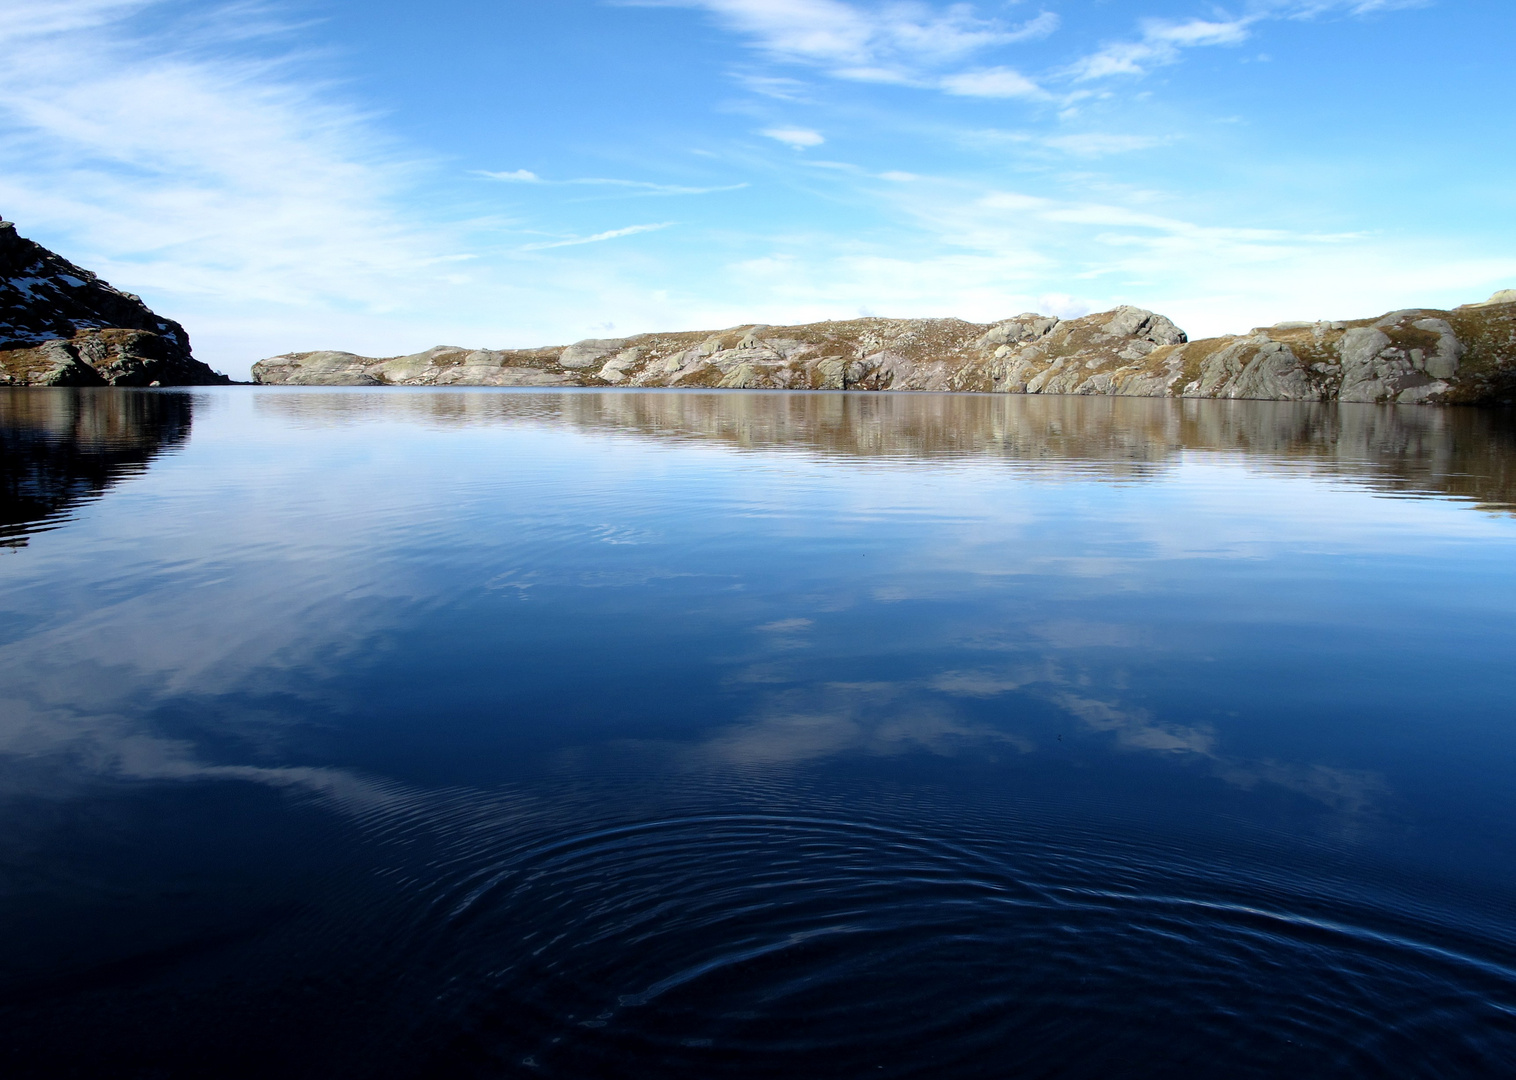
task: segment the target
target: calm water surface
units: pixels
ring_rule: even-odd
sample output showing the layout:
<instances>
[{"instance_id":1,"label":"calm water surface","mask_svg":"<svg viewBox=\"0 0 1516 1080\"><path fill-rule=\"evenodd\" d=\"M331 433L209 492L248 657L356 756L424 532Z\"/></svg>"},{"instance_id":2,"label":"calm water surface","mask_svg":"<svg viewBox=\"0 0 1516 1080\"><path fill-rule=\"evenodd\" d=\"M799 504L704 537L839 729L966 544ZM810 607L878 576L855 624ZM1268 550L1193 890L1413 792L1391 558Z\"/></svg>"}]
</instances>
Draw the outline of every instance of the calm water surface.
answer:
<instances>
[{"instance_id":1,"label":"calm water surface","mask_svg":"<svg viewBox=\"0 0 1516 1080\"><path fill-rule=\"evenodd\" d=\"M0 390L0 1072L7 1076L560 1077L1487 1076L1516 1074L1516 429L1501 413L1387 407L910 395L623 392L426 392L230 388L206 392Z\"/></svg>"}]
</instances>

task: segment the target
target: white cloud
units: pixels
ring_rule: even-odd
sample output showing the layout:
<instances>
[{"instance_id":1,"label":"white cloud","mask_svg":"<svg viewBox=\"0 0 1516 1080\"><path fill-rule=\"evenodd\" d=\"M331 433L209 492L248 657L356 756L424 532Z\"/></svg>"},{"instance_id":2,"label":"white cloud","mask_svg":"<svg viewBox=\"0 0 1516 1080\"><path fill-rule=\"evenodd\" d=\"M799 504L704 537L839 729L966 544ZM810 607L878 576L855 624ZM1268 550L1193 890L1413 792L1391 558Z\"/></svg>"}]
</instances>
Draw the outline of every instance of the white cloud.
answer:
<instances>
[{"instance_id":1,"label":"white cloud","mask_svg":"<svg viewBox=\"0 0 1516 1080\"><path fill-rule=\"evenodd\" d=\"M1041 140L1043 145L1080 157L1098 157L1131 152L1156 147L1169 143L1169 139L1151 136L1088 132L1048 137Z\"/></svg>"},{"instance_id":2,"label":"white cloud","mask_svg":"<svg viewBox=\"0 0 1516 1080\"><path fill-rule=\"evenodd\" d=\"M1193 19L1181 23L1177 23L1154 20L1144 23L1144 36L1147 41L1168 43L1183 47L1223 45L1237 44L1246 38L1251 20L1215 21Z\"/></svg>"},{"instance_id":3,"label":"white cloud","mask_svg":"<svg viewBox=\"0 0 1516 1080\"><path fill-rule=\"evenodd\" d=\"M555 181L547 180L528 170L522 169L513 171L498 171L480 170L475 174L491 179L509 182L521 182L546 185L597 186L629 189L633 194L648 195L695 195L737 190L747 187L747 183L700 187L664 184L613 178L577 178Z\"/></svg>"},{"instance_id":4,"label":"white cloud","mask_svg":"<svg viewBox=\"0 0 1516 1080\"><path fill-rule=\"evenodd\" d=\"M685 7L707 11L776 61L820 67L835 78L940 89L959 96L1038 97L1047 78L1025 77L1007 68L947 71L977 52L1047 37L1061 27L1058 14L1045 10L1016 26L978 15L973 4L955 3L943 8L916 0L871 4L839 0L611 0L627 6ZM1358 15L1427 5L1431 0L1251 0L1245 15L1141 20L1137 38L1109 42L1056 74L1079 82L1119 75L1142 75L1153 68L1177 62L1183 49L1238 44L1247 39L1254 24L1265 19L1308 19L1335 12ZM742 74L741 79L758 92L793 100L794 81Z\"/></svg>"},{"instance_id":5,"label":"white cloud","mask_svg":"<svg viewBox=\"0 0 1516 1080\"><path fill-rule=\"evenodd\" d=\"M737 79L751 91L780 100L789 101L801 101L807 85L799 80L788 77L761 75L749 73L737 73Z\"/></svg>"},{"instance_id":6,"label":"white cloud","mask_svg":"<svg viewBox=\"0 0 1516 1080\"><path fill-rule=\"evenodd\" d=\"M571 238L549 242L536 243L523 246L521 250L532 251L552 249L600 242L643 233L665 229L672 226L673 222L639 224L602 232L590 236Z\"/></svg>"},{"instance_id":7,"label":"white cloud","mask_svg":"<svg viewBox=\"0 0 1516 1080\"><path fill-rule=\"evenodd\" d=\"M84 0L11 3L0 26L0 152L8 166L0 176L0 202L28 234L46 242L188 325L197 348L211 362L229 363L207 340L206 328L261 308L266 325L274 308L293 313L338 309L371 315L416 302L444 281L445 271L417 272L466 254L452 230L407 219L395 207L425 166L385 142L361 112L332 99L327 88L284 61L251 58L235 46L248 31L241 10L197 15L192 50L174 25L155 39L138 31L130 16L162 5Z\"/></svg>"},{"instance_id":8,"label":"white cloud","mask_svg":"<svg viewBox=\"0 0 1516 1080\"><path fill-rule=\"evenodd\" d=\"M1049 36L1057 30L1061 24L1061 19L1054 13L1045 11L1004 36L1003 40L1007 42L1035 40Z\"/></svg>"},{"instance_id":9,"label":"white cloud","mask_svg":"<svg viewBox=\"0 0 1516 1080\"><path fill-rule=\"evenodd\" d=\"M198 357L240 379L260 357L296 349L337 348L390 356L448 341L527 346L587 336L590 321L610 319L648 330L685 321L678 298L590 246L669 224L578 228L496 218L458 220L434 189L446 171L395 143L321 79L315 58L266 58L288 39L247 40L250 32L267 32L266 12L241 6L198 13L191 29L171 20L177 8L152 0L121 4L93 0L12 0L0 22L0 161L0 207L30 236L142 297L156 310L187 325ZM495 178L528 189L659 196L721 190L591 177L559 189L528 169Z\"/></svg>"},{"instance_id":10,"label":"white cloud","mask_svg":"<svg viewBox=\"0 0 1516 1080\"><path fill-rule=\"evenodd\" d=\"M1512 260L1480 256L1490 245L1253 229L1220 227L1253 211L1183 211L1184 193L1098 194L1094 177L1058 177L1055 199L928 175L920 143L861 167L788 155L758 163L780 182L804 165L807 185L834 182L865 224L842 232L804 205L762 222L733 214L688 222L689 248L659 262L651 244L604 244L669 224L620 225L655 213L449 220L450 208L491 196L499 203L588 204L610 196L690 195L736 188L590 176L553 180L553 154L470 181L386 138L373 119L321 80L333 65L269 57L280 41L246 43L248 7L197 14L193 35L171 19L183 6L155 0L10 0L0 24L0 206L31 234L186 323L202 358L240 375L251 360L285 350L330 347L390 356L447 341L506 347L570 341L615 322L618 332L832 317L862 310L991 318L1034 307L1064 315L1127 300L1166 311L1193 332L1244 328L1254 321L1374 312L1392 304L1476 300L1516 276ZM747 19L746 41L787 62L947 91L1013 94L1068 78L999 65L979 54L1026 30L974 18L972 9L822 0L699 4L725 20ZM1258 19L1362 14L1365 5L1253 2L1239 16L1140 24L1128 43L1151 51L1125 58L1134 70L1149 70L1163 54L1239 40ZM1096 158L1164 144L1165 136L1074 131L998 133L1038 170L1057 156ZM822 132L767 116L748 125L796 149L824 145ZM800 94L813 86L774 78L778 92ZM1105 92L1089 84L1062 99ZM1271 223L1266 197L1255 220Z\"/></svg>"},{"instance_id":11,"label":"white cloud","mask_svg":"<svg viewBox=\"0 0 1516 1080\"><path fill-rule=\"evenodd\" d=\"M1068 72L1077 82L1116 75L1139 75L1154 67L1174 63L1179 59L1181 48L1238 44L1247 38L1250 25L1257 20L1257 16L1227 21L1196 19L1180 22L1145 20L1141 25L1142 35L1139 40L1111 43L1076 62Z\"/></svg>"},{"instance_id":12,"label":"white cloud","mask_svg":"<svg viewBox=\"0 0 1516 1080\"><path fill-rule=\"evenodd\" d=\"M1065 317L1132 303L1168 314L1195 337L1234 332L1284 319L1375 315L1391 308L1424 304L1449 306L1481 297L1495 282L1516 277L1516 258L1477 254L1458 243L1402 232L1391 235L1297 230L1220 221L1167 209L1184 205L1181 197L1152 192L1132 193L1131 198L1055 196L916 174L910 180L869 189L895 230L888 240L809 234L766 238L766 253L730 264L727 279L745 289L744 302L720 309L725 322L795 322L869 314L897 316L954 316L985 322L1030 309Z\"/></svg>"},{"instance_id":13,"label":"white cloud","mask_svg":"<svg viewBox=\"0 0 1516 1080\"><path fill-rule=\"evenodd\" d=\"M1103 158L1114 153L1130 153L1134 150L1148 150L1156 146L1163 146L1168 140L1147 135L1109 135L1099 132L1083 132L1076 135L1059 135L1043 140L1043 145L1083 158Z\"/></svg>"},{"instance_id":14,"label":"white cloud","mask_svg":"<svg viewBox=\"0 0 1516 1080\"><path fill-rule=\"evenodd\" d=\"M1254 0L1250 14L1233 18L1192 18L1187 20L1145 19L1140 21L1138 39L1111 42L1077 61L1064 72L1078 82L1120 75L1141 75L1154 68L1178 62L1184 48L1237 45L1248 39L1254 25L1266 19L1308 19L1340 11L1353 15L1424 6L1429 0Z\"/></svg>"},{"instance_id":15,"label":"white cloud","mask_svg":"<svg viewBox=\"0 0 1516 1080\"><path fill-rule=\"evenodd\" d=\"M1058 154L1082 158L1096 158L1138 151L1167 145L1176 141L1176 137L1122 133L1078 132L1060 135L1043 135L1025 131L1011 131L996 129L978 129L959 133L958 138L963 143L978 146L1001 144L1033 150L1040 149L1054 151Z\"/></svg>"},{"instance_id":16,"label":"white cloud","mask_svg":"<svg viewBox=\"0 0 1516 1080\"><path fill-rule=\"evenodd\" d=\"M942 89L952 95L993 98L1043 98L1049 95L1034 81L1009 68L998 67L949 75L940 80Z\"/></svg>"},{"instance_id":17,"label":"white cloud","mask_svg":"<svg viewBox=\"0 0 1516 1080\"><path fill-rule=\"evenodd\" d=\"M758 48L776 60L820 66L836 77L858 81L931 85L920 73L950 64L985 49L1045 37L1059 28L1059 16L1046 10L1016 27L975 15L972 5L959 3L942 10L921 2L898 2L868 5L831 0L622 0L630 5L693 7L710 12L735 31L752 39Z\"/></svg>"},{"instance_id":18,"label":"white cloud","mask_svg":"<svg viewBox=\"0 0 1516 1080\"><path fill-rule=\"evenodd\" d=\"M104 20L129 15L149 5L151 0L42 0L17 0L7 5L5 21L0 24L0 40L8 43L30 37L92 28Z\"/></svg>"},{"instance_id":19,"label":"white cloud","mask_svg":"<svg viewBox=\"0 0 1516 1080\"><path fill-rule=\"evenodd\" d=\"M1007 35L996 24L974 18L963 5L941 14L921 3L899 3L872 9L835 0L690 0L690 4L713 12L734 28L757 39L764 49L783 58L833 64L872 65L905 49L932 57L956 57L1005 40Z\"/></svg>"},{"instance_id":20,"label":"white cloud","mask_svg":"<svg viewBox=\"0 0 1516 1080\"><path fill-rule=\"evenodd\" d=\"M822 145L826 141L821 134L813 130L801 128L775 128L763 130L761 134L797 149L801 149Z\"/></svg>"},{"instance_id":21,"label":"white cloud","mask_svg":"<svg viewBox=\"0 0 1516 1080\"><path fill-rule=\"evenodd\" d=\"M1284 10L1286 17L1299 18L1309 18L1339 10L1345 10L1354 15L1370 14L1381 11L1404 10L1429 6L1434 0L1273 0L1265 6Z\"/></svg>"}]
</instances>

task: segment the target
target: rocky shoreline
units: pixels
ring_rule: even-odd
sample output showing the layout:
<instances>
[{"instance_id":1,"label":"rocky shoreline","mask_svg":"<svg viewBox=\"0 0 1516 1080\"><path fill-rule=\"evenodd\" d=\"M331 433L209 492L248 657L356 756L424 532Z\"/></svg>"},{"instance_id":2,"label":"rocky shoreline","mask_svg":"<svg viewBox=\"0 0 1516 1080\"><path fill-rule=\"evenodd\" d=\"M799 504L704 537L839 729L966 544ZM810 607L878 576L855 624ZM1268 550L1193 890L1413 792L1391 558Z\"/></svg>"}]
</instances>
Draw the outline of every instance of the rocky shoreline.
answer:
<instances>
[{"instance_id":1,"label":"rocky shoreline","mask_svg":"<svg viewBox=\"0 0 1516 1080\"><path fill-rule=\"evenodd\" d=\"M332 351L290 353L257 362L253 380L264 385L350 386L541 386L895 390L1435 404L1510 403L1516 398L1516 291L1506 290L1486 301L1451 310L1407 308L1375 319L1279 324L1243 334L1192 341L1165 316L1131 306L1069 320L1029 313L988 325L953 319L863 319L792 326L747 325L720 331L647 334L617 339L590 339L560 348L489 350L442 346L417 354L379 359Z\"/></svg>"},{"instance_id":2,"label":"rocky shoreline","mask_svg":"<svg viewBox=\"0 0 1516 1080\"><path fill-rule=\"evenodd\" d=\"M192 357L188 335L179 323L156 315L136 296L116 289L93 274L17 233L13 223L0 220L0 386L158 386L227 384L232 380Z\"/></svg>"},{"instance_id":3,"label":"rocky shoreline","mask_svg":"<svg viewBox=\"0 0 1516 1080\"><path fill-rule=\"evenodd\" d=\"M337 350L290 353L258 361L252 368L254 382L265 385L370 386L631 387L920 391L1431 404L1516 404L1516 290L1505 290L1482 302L1452 309L1404 309L1374 319L1281 323L1240 334L1193 341L1167 317L1132 305L1071 319L1028 313L986 325L959 320L866 318L791 326L752 324L716 331L656 333L533 349L497 350L441 346L416 354L375 359ZM14 224L0 220L0 386L160 386L225 384L232 381L193 357L185 328L57 254L17 234Z\"/></svg>"}]
</instances>

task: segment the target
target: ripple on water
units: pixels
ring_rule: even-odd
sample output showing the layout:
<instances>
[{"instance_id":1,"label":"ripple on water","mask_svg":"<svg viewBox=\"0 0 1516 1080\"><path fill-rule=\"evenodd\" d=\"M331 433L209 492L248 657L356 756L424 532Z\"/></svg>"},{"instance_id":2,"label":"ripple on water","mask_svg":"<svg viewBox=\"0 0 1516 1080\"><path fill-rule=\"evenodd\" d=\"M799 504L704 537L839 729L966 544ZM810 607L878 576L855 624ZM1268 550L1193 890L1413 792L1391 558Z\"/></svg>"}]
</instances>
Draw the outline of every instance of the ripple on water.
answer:
<instances>
[{"instance_id":1,"label":"ripple on water","mask_svg":"<svg viewBox=\"0 0 1516 1080\"><path fill-rule=\"evenodd\" d=\"M1171 1075L1177 1069L1212 1075L1477 1075L1516 1063L1516 970L1482 958L1503 953L1438 926L1433 913L1385 907L1306 872L1128 840L1065 822L935 820L927 811L905 824L892 815L669 812L576 827L503 798L485 803L463 801L432 821L443 839L413 871L389 961L397 972L431 971L438 1014L419 1021L448 1060L488 1071L525 1066L547 1076L626 1075L640 1067L668 1075Z\"/></svg>"}]
</instances>

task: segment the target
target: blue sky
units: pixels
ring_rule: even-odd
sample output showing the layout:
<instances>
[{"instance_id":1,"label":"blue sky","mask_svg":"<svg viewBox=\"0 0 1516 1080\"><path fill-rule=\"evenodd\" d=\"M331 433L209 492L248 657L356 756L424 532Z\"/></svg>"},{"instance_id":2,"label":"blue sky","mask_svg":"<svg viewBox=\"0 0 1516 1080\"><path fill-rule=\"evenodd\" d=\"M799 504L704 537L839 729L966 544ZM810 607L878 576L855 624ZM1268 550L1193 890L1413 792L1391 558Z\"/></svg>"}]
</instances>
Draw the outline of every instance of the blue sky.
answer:
<instances>
[{"instance_id":1,"label":"blue sky","mask_svg":"<svg viewBox=\"0 0 1516 1080\"><path fill-rule=\"evenodd\" d=\"M164 0L8 0L0 29L0 212L21 229L185 323L202 358L240 377L262 355L321 347L391 355L439 344L525 346L647 331L878 315L953 315L984 321L1032 309L1070 316L1128 301L1165 312L1196 337L1294 318L1363 316L1406 305L1456 305L1516 284L1516 150L1511 113L1516 6L1504 0L1238 0L1032 0L953 3L852 0L623 0L205 3Z\"/></svg>"}]
</instances>

